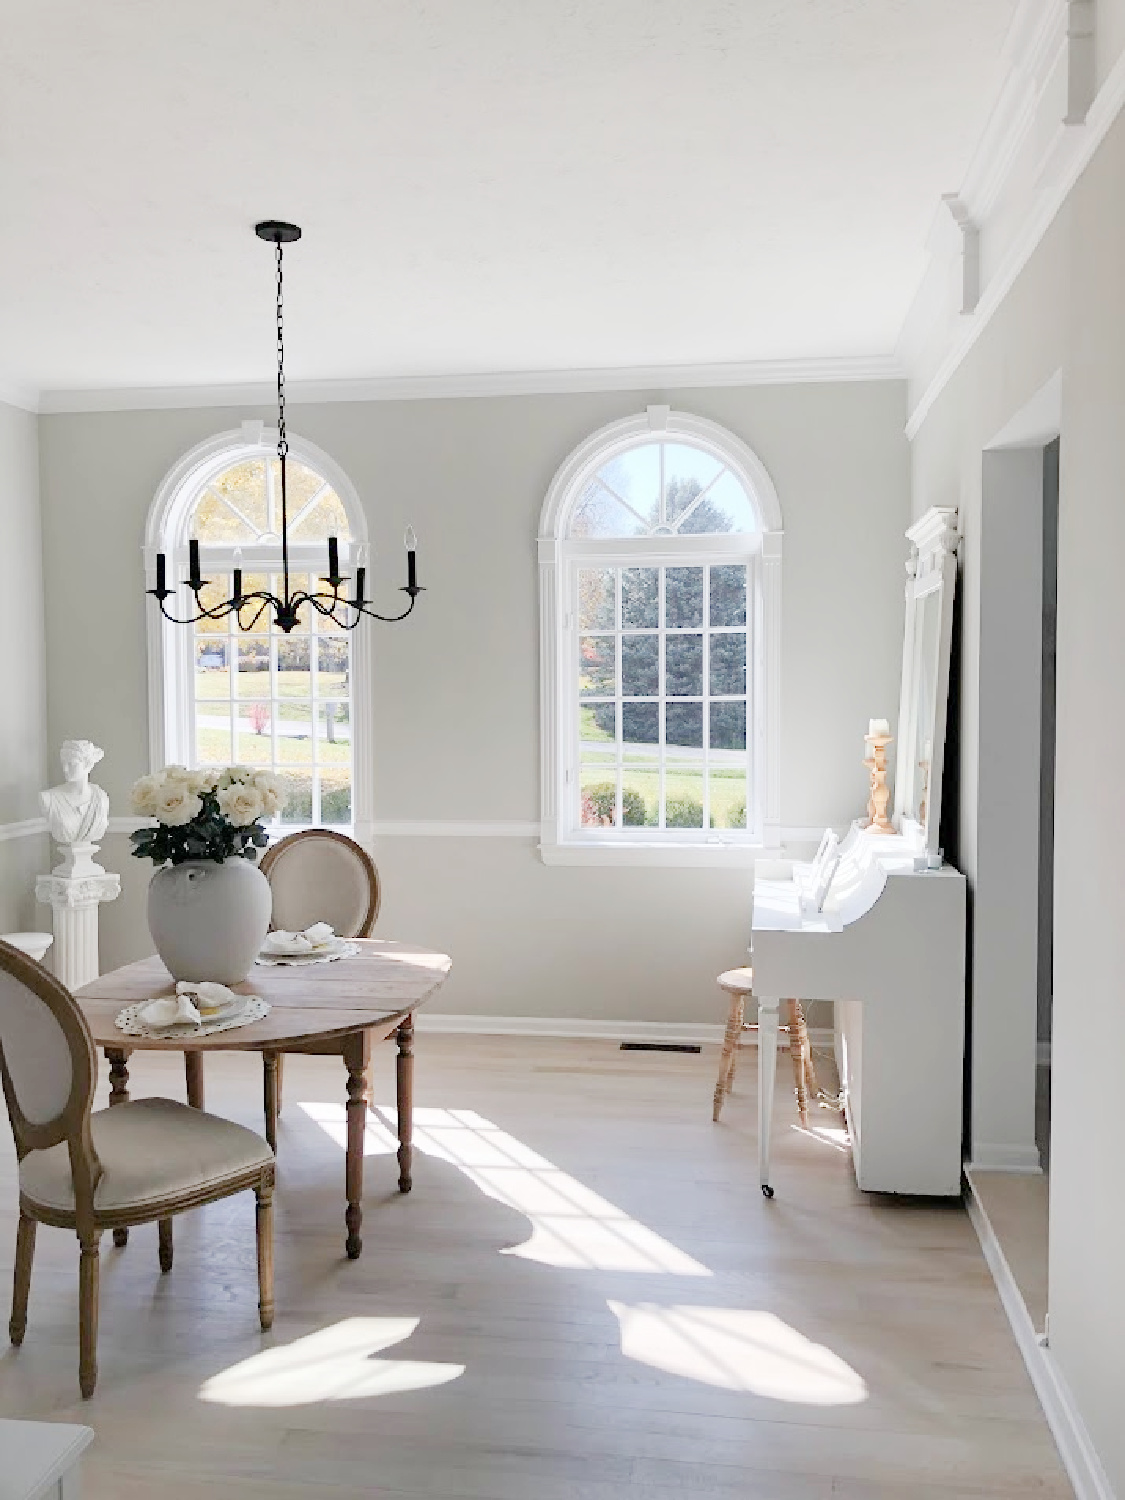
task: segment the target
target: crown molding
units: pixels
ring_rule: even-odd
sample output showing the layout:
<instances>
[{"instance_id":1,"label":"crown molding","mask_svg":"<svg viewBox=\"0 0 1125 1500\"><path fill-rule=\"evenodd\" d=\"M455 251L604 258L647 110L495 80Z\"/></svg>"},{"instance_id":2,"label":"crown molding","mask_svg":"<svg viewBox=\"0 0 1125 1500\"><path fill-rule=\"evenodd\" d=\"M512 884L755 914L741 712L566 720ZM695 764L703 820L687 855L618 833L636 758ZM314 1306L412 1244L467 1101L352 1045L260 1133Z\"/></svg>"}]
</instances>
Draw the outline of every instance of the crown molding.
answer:
<instances>
[{"instance_id":1,"label":"crown molding","mask_svg":"<svg viewBox=\"0 0 1125 1500\"><path fill-rule=\"evenodd\" d=\"M287 400L291 405L491 397L640 390L902 380L906 373L894 354L750 361L735 363L389 377L287 383ZM257 383L93 390L43 390L30 409L49 414L216 407L269 407L277 399L274 385Z\"/></svg>"},{"instance_id":2,"label":"crown molding","mask_svg":"<svg viewBox=\"0 0 1125 1500\"><path fill-rule=\"evenodd\" d=\"M998 310L1125 105L1125 52L1120 56L1097 94L1089 101L1093 13L1086 0L1024 0L1012 29L1021 35L1008 50L1011 72L960 194L956 195L977 233L989 271L971 312L951 301L950 250L931 239L932 260L904 323L896 354L911 379L911 403L905 433L912 441L931 409ZM994 217L1016 227L1008 231L989 221L997 203L1004 211Z\"/></svg>"},{"instance_id":3,"label":"crown molding","mask_svg":"<svg viewBox=\"0 0 1125 1500\"><path fill-rule=\"evenodd\" d=\"M0 403L34 414L39 411L39 397L32 389L5 382L0 382Z\"/></svg>"}]
</instances>

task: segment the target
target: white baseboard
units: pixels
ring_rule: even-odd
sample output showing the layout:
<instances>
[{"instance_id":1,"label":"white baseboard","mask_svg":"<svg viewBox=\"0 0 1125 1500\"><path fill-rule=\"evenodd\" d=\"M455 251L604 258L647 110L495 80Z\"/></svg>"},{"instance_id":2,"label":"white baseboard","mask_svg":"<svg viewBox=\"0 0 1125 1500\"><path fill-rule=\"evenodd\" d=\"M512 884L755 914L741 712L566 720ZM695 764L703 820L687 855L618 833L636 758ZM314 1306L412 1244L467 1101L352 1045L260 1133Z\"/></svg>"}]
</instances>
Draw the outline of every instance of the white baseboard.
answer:
<instances>
[{"instance_id":1,"label":"white baseboard","mask_svg":"<svg viewBox=\"0 0 1125 1500\"><path fill-rule=\"evenodd\" d=\"M965 1172L967 1187L966 1206L1022 1356L1078 1500L1115 1500L1114 1493L1071 1393L1048 1346L1041 1342L1010 1268L973 1183L969 1168Z\"/></svg>"},{"instance_id":2,"label":"white baseboard","mask_svg":"<svg viewBox=\"0 0 1125 1500\"><path fill-rule=\"evenodd\" d=\"M1039 1175L1043 1172L1039 1149L1034 1143L1024 1146L1013 1146L995 1143L982 1142L974 1144L972 1159L964 1165L966 1172L973 1170L1031 1175Z\"/></svg>"},{"instance_id":3,"label":"white baseboard","mask_svg":"<svg viewBox=\"0 0 1125 1500\"><path fill-rule=\"evenodd\" d=\"M448 1034L491 1035L662 1043L686 1045L721 1044L725 1029L724 1025L691 1021L658 1023L653 1022L560 1017L497 1016L431 1013L422 1008L416 1015L416 1030ZM809 1028L810 1043L816 1047L832 1047L831 1028Z\"/></svg>"}]
</instances>

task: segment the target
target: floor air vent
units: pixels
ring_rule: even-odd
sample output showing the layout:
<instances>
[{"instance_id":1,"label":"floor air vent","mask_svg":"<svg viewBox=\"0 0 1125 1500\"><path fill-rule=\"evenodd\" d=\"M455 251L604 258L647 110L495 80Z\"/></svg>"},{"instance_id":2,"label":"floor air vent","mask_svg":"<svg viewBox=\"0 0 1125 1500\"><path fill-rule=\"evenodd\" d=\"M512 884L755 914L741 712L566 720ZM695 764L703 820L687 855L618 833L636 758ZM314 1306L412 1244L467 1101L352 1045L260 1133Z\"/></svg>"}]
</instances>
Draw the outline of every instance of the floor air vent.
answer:
<instances>
[{"instance_id":1,"label":"floor air vent","mask_svg":"<svg viewBox=\"0 0 1125 1500\"><path fill-rule=\"evenodd\" d=\"M619 1050L626 1051L671 1052L680 1053L692 1053L697 1054L701 1052L701 1046L697 1044L664 1043L656 1042L622 1042Z\"/></svg>"}]
</instances>

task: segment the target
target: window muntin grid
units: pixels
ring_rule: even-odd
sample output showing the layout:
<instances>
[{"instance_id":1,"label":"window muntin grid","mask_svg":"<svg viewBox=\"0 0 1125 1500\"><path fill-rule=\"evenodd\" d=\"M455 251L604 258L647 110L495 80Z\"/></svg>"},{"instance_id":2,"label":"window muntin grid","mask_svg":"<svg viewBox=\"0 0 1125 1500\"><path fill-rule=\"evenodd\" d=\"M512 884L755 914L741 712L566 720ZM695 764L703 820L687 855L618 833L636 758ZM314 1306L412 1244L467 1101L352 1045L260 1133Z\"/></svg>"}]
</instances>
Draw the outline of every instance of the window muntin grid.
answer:
<instances>
[{"instance_id":1,"label":"window muntin grid","mask_svg":"<svg viewBox=\"0 0 1125 1500\"><path fill-rule=\"evenodd\" d=\"M574 678L568 690L574 711L571 751L571 824L585 837L622 830L632 836L714 837L746 837L751 794L752 672L752 573L747 559L694 557L680 561L593 559L573 567L569 613L574 629Z\"/></svg>"},{"instance_id":2,"label":"window muntin grid","mask_svg":"<svg viewBox=\"0 0 1125 1500\"><path fill-rule=\"evenodd\" d=\"M276 773L289 796L278 823L285 826L316 824L351 825L354 818L352 636L305 606L297 629L288 635L277 630L264 610L250 632L240 630L233 617L195 623L190 640L191 716L188 757L193 765L250 764ZM248 549L242 589L280 591L279 480L277 460L257 456L239 459L203 485L191 511L188 534L201 540L204 575L211 580L201 597L205 605L229 596L232 567L243 566L242 545ZM316 573L300 571L302 564L317 570L324 540L331 533L345 543L351 534L343 504L329 484L310 467L290 460L287 478L294 591L315 586Z\"/></svg>"}]
</instances>

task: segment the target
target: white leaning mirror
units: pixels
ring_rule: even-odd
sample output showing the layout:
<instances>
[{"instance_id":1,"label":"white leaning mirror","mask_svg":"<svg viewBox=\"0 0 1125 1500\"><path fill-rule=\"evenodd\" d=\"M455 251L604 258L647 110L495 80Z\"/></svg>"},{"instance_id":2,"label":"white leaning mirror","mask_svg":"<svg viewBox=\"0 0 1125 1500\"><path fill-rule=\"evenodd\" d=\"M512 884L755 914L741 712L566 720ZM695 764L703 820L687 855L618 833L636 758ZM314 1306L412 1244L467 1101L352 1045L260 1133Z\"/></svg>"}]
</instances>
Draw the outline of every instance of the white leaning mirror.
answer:
<instances>
[{"instance_id":1,"label":"white leaning mirror","mask_svg":"<svg viewBox=\"0 0 1125 1500\"><path fill-rule=\"evenodd\" d=\"M907 565L906 606L895 787L894 823L898 832L918 842L927 854L937 855L940 817L958 535L956 508L932 508L906 532L911 550Z\"/></svg>"}]
</instances>

